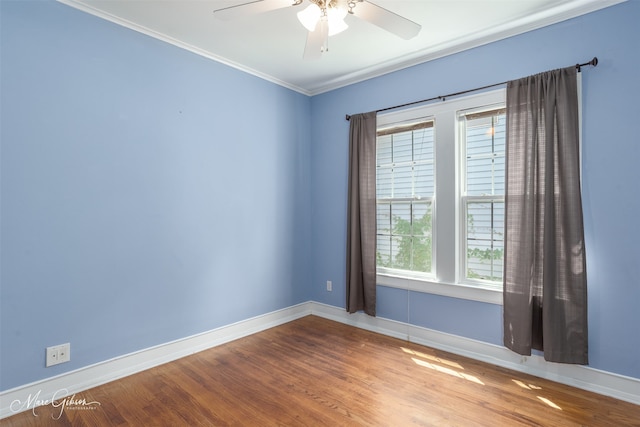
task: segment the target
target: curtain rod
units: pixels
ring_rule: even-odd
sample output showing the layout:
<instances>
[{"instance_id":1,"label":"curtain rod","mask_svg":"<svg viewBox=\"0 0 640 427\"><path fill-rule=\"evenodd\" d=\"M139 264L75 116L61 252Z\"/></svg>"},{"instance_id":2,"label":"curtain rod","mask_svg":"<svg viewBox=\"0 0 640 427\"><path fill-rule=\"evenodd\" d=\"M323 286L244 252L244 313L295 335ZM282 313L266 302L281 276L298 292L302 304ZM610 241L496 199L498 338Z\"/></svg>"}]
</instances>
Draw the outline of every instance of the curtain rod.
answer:
<instances>
[{"instance_id":1,"label":"curtain rod","mask_svg":"<svg viewBox=\"0 0 640 427\"><path fill-rule=\"evenodd\" d=\"M504 81L506 82L497 83L489 85L445 95L407 103L390 107L379 109L375 111L377 113L385 111L409 106L422 103L436 100L440 100L445 101L447 98L481 90L503 85L508 83L508 81ZM592 59L593 60L580 64L574 65L579 73L581 71L581 67L586 66L597 66L598 62L597 56ZM351 117L348 113L345 117L348 122Z\"/></svg>"}]
</instances>

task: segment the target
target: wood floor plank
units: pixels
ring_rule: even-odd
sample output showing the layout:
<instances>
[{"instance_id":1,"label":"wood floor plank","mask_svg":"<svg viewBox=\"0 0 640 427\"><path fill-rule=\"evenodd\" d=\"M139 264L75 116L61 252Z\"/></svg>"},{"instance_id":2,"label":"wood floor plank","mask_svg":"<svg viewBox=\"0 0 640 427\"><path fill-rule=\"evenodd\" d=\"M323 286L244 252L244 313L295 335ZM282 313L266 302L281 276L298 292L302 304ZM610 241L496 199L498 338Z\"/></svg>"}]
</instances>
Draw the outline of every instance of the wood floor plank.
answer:
<instances>
[{"instance_id":1,"label":"wood floor plank","mask_svg":"<svg viewBox=\"0 0 640 427\"><path fill-rule=\"evenodd\" d=\"M313 316L303 318L80 393L75 398L100 402L99 406L85 410L69 407L62 412L51 405L37 408L38 418L30 411L2 420L4 426L333 426L640 426L640 406L574 388Z\"/></svg>"}]
</instances>

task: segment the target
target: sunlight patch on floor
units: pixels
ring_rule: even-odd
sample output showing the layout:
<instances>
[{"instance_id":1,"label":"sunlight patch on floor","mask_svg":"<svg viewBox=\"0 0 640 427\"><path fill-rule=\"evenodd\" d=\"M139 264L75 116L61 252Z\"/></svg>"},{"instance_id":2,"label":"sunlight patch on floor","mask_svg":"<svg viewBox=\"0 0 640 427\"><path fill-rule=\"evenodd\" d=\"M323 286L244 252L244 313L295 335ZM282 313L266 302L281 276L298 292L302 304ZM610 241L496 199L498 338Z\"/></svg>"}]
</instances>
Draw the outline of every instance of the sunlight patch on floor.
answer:
<instances>
[{"instance_id":1,"label":"sunlight patch on floor","mask_svg":"<svg viewBox=\"0 0 640 427\"><path fill-rule=\"evenodd\" d=\"M482 385L486 385L480 380L474 376L457 371L453 369L431 363L423 360L417 359L412 357L412 360L418 365L424 367L443 373L470 381Z\"/></svg>"},{"instance_id":2,"label":"sunlight patch on floor","mask_svg":"<svg viewBox=\"0 0 640 427\"><path fill-rule=\"evenodd\" d=\"M512 379L513 382L519 386L525 389L530 390L539 390L542 388L541 387L533 385L534 384L526 384L520 380Z\"/></svg>"},{"instance_id":3,"label":"sunlight patch on floor","mask_svg":"<svg viewBox=\"0 0 640 427\"><path fill-rule=\"evenodd\" d=\"M543 388L532 384L527 384L521 381L516 379L512 379L513 382L520 387L527 390L540 390ZM562 408L550 400L541 396L536 396L538 399L547 405L555 409L562 410Z\"/></svg>"},{"instance_id":4,"label":"sunlight patch on floor","mask_svg":"<svg viewBox=\"0 0 640 427\"><path fill-rule=\"evenodd\" d=\"M406 353L414 355L434 362L441 363L446 365L451 366L457 369L464 370L464 367L459 364L459 363L445 359L444 359L431 355L416 351L402 347L400 348Z\"/></svg>"},{"instance_id":5,"label":"sunlight patch on floor","mask_svg":"<svg viewBox=\"0 0 640 427\"><path fill-rule=\"evenodd\" d=\"M516 384L522 388L529 390L531 390L531 388L526 384L521 381L515 379L511 380Z\"/></svg>"},{"instance_id":6,"label":"sunlight patch on floor","mask_svg":"<svg viewBox=\"0 0 640 427\"><path fill-rule=\"evenodd\" d=\"M537 398L549 406L555 409L562 410L562 408L557 405L553 402L546 398L539 396L537 396Z\"/></svg>"}]
</instances>

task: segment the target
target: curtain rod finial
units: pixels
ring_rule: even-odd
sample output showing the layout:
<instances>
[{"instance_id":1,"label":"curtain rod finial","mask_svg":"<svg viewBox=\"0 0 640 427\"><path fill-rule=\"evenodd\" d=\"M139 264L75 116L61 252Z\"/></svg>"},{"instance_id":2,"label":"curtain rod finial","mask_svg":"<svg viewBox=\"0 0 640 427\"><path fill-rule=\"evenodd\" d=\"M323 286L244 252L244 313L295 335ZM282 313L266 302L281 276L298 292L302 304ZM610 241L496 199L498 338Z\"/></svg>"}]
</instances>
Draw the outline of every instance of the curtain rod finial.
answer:
<instances>
[{"instance_id":1,"label":"curtain rod finial","mask_svg":"<svg viewBox=\"0 0 640 427\"><path fill-rule=\"evenodd\" d=\"M580 72L582 66L587 66L587 65L596 67L598 63L598 59L599 58L595 57L590 61L586 62L582 64L576 64L576 68L578 72Z\"/></svg>"},{"instance_id":2,"label":"curtain rod finial","mask_svg":"<svg viewBox=\"0 0 640 427\"><path fill-rule=\"evenodd\" d=\"M351 116L347 114L346 114L345 118L348 122L350 120Z\"/></svg>"}]
</instances>

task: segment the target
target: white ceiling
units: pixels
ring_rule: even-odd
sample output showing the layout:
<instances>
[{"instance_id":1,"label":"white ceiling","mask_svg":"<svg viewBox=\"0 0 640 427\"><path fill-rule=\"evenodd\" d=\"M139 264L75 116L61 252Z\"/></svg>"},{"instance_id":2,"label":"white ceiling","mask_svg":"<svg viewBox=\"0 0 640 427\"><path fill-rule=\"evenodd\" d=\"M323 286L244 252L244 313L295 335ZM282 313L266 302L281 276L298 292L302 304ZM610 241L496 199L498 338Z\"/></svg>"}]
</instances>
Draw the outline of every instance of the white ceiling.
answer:
<instances>
[{"instance_id":1,"label":"white ceiling","mask_svg":"<svg viewBox=\"0 0 640 427\"><path fill-rule=\"evenodd\" d=\"M418 36L410 40L404 40L354 16L348 15L345 21L350 26L347 30L330 38L329 51L319 60L311 61L302 59L307 32L297 19L296 13L306 6L307 0L301 6L289 7L231 21L224 21L214 17L213 10L250 2L252 0L58 0L63 3L248 72L307 95L313 95L386 73L538 28L613 5L625 0L371 0L376 4L422 25L422 29Z\"/></svg>"}]
</instances>

